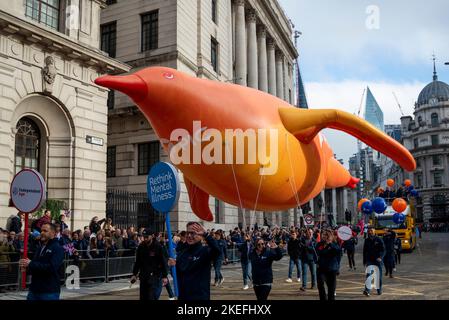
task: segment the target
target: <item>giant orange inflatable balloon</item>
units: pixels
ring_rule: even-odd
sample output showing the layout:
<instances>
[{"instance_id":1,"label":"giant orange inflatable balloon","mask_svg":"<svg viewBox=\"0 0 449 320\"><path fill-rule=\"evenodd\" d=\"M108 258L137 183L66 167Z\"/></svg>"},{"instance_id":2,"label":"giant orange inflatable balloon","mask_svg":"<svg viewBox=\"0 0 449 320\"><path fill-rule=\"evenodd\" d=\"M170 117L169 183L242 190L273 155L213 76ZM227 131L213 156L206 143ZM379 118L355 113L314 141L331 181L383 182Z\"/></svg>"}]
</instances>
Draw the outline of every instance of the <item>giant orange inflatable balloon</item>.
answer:
<instances>
[{"instance_id":1,"label":"giant orange inflatable balloon","mask_svg":"<svg viewBox=\"0 0 449 320\"><path fill-rule=\"evenodd\" d=\"M416 164L412 156L403 146L367 122L353 115L337 110L309 110L299 109L272 95L247 87L192 77L176 70L162 67L145 68L127 76L103 76L94 81L98 85L120 91L131 97L149 121L163 145L164 149L172 155L179 151L184 159L190 160L175 164L183 173L193 212L204 220L214 220L208 204L210 195L235 206L261 211L282 211L305 203L320 193L323 188L355 187L359 180L352 177L342 164L335 159L333 152L320 131L326 127L347 132L395 160L406 170L415 170ZM246 148L243 154L238 154L236 137L231 135L224 143L216 139L226 135L229 130L246 132L254 130L257 138L265 142L266 157L257 157L256 161L237 161L241 155L245 160L260 153L262 147L258 144L256 149ZM176 128L191 135L192 148L185 148L185 140L175 133ZM199 160L197 151L210 154L216 161L209 163ZM201 139L201 132L213 129L213 138ZM196 129L194 123L201 121L200 127ZM231 161L224 161L227 155Z\"/></svg>"},{"instance_id":2,"label":"giant orange inflatable balloon","mask_svg":"<svg viewBox=\"0 0 449 320\"><path fill-rule=\"evenodd\" d=\"M407 208L407 203L404 199L400 198L397 198L393 201L392 205L393 209L398 213L400 213L404 212Z\"/></svg>"}]
</instances>

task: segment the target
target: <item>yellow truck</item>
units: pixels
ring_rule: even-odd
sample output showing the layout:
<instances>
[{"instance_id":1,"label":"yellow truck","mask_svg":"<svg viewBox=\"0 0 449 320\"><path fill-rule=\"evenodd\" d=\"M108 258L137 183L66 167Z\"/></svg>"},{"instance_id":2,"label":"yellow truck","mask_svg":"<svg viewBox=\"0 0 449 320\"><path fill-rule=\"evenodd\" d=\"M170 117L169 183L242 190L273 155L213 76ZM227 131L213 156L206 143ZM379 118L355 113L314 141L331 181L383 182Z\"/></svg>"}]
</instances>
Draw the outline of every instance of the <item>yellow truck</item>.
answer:
<instances>
[{"instance_id":1,"label":"yellow truck","mask_svg":"<svg viewBox=\"0 0 449 320\"><path fill-rule=\"evenodd\" d=\"M374 226L376 235L383 236L386 228L392 229L401 240L402 248L403 251L408 251L410 252L414 250L416 246L416 241L415 221L411 213L410 207L409 205L404 213L406 217L405 221L401 224L398 224L393 221L393 216L395 213L390 205L383 214L375 214L370 221L370 225Z\"/></svg>"}]
</instances>

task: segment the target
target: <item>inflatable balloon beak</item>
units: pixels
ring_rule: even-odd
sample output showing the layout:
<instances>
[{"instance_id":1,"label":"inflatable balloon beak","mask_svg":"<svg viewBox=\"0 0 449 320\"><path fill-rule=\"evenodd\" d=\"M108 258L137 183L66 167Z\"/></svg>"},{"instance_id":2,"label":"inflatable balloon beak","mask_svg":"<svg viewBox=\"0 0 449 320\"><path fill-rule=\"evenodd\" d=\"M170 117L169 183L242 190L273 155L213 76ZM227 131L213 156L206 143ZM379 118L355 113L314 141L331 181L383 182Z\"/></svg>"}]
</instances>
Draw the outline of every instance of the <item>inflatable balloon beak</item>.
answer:
<instances>
[{"instance_id":1,"label":"inflatable balloon beak","mask_svg":"<svg viewBox=\"0 0 449 320\"><path fill-rule=\"evenodd\" d=\"M111 76L109 75L100 77L95 80L95 83L100 86L119 91L127 95L133 99L136 103L141 101L145 99L148 91L148 87L145 81L141 78L134 74L123 76Z\"/></svg>"}]
</instances>

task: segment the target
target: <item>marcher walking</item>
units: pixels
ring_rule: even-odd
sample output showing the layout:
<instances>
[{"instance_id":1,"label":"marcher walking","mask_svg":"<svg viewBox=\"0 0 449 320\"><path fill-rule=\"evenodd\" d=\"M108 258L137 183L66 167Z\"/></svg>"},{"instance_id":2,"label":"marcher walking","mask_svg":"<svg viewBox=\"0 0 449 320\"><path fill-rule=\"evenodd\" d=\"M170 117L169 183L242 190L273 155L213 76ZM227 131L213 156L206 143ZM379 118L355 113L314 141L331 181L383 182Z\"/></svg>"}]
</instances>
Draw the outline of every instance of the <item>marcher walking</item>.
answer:
<instances>
[{"instance_id":1,"label":"marcher walking","mask_svg":"<svg viewBox=\"0 0 449 320\"><path fill-rule=\"evenodd\" d=\"M377 289L378 296L382 294L382 260L385 254L385 247L384 243L381 238L375 235L374 228L369 226L368 231L368 235L364 242L363 253L363 263L365 267L372 266L376 266L379 270L378 276L379 278L379 286ZM365 286L364 295L369 296L370 294L370 289ZM366 276L367 278L371 275L367 274Z\"/></svg>"},{"instance_id":2,"label":"marcher walking","mask_svg":"<svg viewBox=\"0 0 449 320\"><path fill-rule=\"evenodd\" d=\"M167 274L168 274L167 261L164 254L163 249L159 242L154 239L154 232L146 228L143 232L144 241L138 246L136 254L136 259L133 270L133 275L131 279L131 283L135 283L138 275L140 282L140 300L144 301L149 300L158 300L161 294L162 286L164 286L168 283Z\"/></svg>"},{"instance_id":3,"label":"marcher walking","mask_svg":"<svg viewBox=\"0 0 449 320\"><path fill-rule=\"evenodd\" d=\"M351 238L343 243L343 248L347 255L349 264L349 270L356 270L355 261L355 257L354 259L355 253L355 248L358 243L358 240L356 235L353 235Z\"/></svg>"},{"instance_id":4,"label":"marcher walking","mask_svg":"<svg viewBox=\"0 0 449 320\"><path fill-rule=\"evenodd\" d=\"M64 257L64 251L55 237L56 233L56 229L53 224L43 223L40 227L40 244L38 247L32 260L26 258L19 260L19 265L22 270L27 270L31 275L31 283L28 294L27 300L59 300L60 294L60 267L62 266Z\"/></svg>"},{"instance_id":5,"label":"marcher walking","mask_svg":"<svg viewBox=\"0 0 449 320\"><path fill-rule=\"evenodd\" d=\"M256 243L256 247L250 254L250 258L252 269L253 288L258 301L265 301L267 300L272 287L273 277L272 265L273 261L278 261L282 259L282 251L273 239L266 246L263 239L258 239Z\"/></svg>"},{"instance_id":6,"label":"marcher walking","mask_svg":"<svg viewBox=\"0 0 449 320\"><path fill-rule=\"evenodd\" d=\"M291 283L292 282L292 278L293 268L296 267L297 277L297 281L299 282L301 281L301 277L302 271L301 273L302 266L300 258L301 250L300 240L297 238L297 234L295 230L290 231L290 238L287 244L287 251L290 258L289 265L288 277L286 281L287 282Z\"/></svg>"},{"instance_id":7,"label":"marcher walking","mask_svg":"<svg viewBox=\"0 0 449 320\"><path fill-rule=\"evenodd\" d=\"M179 300L189 301L202 300L210 300L211 264L219 254L220 250L215 239L197 222L188 222L186 235L187 245L178 252L176 259L169 259L169 266L176 266L176 270L178 279ZM205 239L207 246L203 246L202 240Z\"/></svg>"},{"instance_id":8,"label":"marcher walking","mask_svg":"<svg viewBox=\"0 0 449 320\"><path fill-rule=\"evenodd\" d=\"M313 236L313 229L309 229L305 231L305 236L300 239L301 251L300 257L302 266L302 285L300 289L301 291L305 291L307 286L307 267L310 271L311 275L311 289L314 289L316 285L316 267L317 255L315 247L316 247L316 242Z\"/></svg>"},{"instance_id":9,"label":"marcher walking","mask_svg":"<svg viewBox=\"0 0 449 320\"><path fill-rule=\"evenodd\" d=\"M336 280L337 274L339 271L341 255L341 248L335 241L334 233L330 230L324 230L322 233L322 241L318 243L316 249L318 257L317 266L317 277L320 300L335 300ZM327 294L326 292L325 283L327 287Z\"/></svg>"}]
</instances>

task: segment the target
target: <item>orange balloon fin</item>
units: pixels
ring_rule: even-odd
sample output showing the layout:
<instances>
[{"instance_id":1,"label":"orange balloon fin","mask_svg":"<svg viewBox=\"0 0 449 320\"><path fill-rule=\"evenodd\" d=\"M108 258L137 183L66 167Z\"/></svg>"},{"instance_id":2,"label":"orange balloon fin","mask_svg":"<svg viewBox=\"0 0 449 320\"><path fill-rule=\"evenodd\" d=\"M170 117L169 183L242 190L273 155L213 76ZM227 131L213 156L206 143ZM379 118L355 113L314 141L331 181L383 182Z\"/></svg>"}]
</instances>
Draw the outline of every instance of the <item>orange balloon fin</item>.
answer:
<instances>
[{"instance_id":1,"label":"orange balloon fin","mask_svg":"<svg viewBox=\"0 0 449 320\"><path fill-rule=\"evenodd\" d=\"M344 187L355 188L357 184L360 180L351 176L347 169L337 160L335 158L331 158L328 162L328 166L327 171L328 176L326 178L326 188L330 189Z\"/></svg>"},{"instance_id":2,"label":"orange balloon fin","mask_svg":"<svg viewBox=\"0 0 449 320\"><path fill-rule=\"evenodd\" d=\"M356 116L340 110L327 109L317 110L292 108L279 108L279 113L282 121L286 129L298 138L298 140L304 143L310 143L317 134L323 129L327 128L334 129L345 132L355 137L371 147L381 152L395 161L407 171L414 171L416 168L416 161L407 149L398 142L366 121Z\"/></svg>"},{"instance_id":3,"label":"orange balloon fin","mask_svg":"<svg viewBox=\"0 0 449 320\"><path fill-rule=\"evenodd\" d=\"M188 191L190 203L193 212L201 219L205 221L213 221L213 216L211 211L209 207L209 194L208 194L198 187L192 182L184 175L184 181Z\"/></svg>"}]
</instances>

